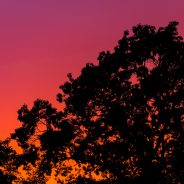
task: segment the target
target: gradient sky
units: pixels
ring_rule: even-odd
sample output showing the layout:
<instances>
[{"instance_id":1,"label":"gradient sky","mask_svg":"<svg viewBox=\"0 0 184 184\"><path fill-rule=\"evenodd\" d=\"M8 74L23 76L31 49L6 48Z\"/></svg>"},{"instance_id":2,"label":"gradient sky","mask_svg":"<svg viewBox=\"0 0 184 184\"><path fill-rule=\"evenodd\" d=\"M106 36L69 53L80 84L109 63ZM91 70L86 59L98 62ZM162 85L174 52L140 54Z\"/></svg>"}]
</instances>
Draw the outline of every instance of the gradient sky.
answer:
<instances>
[{"instance_id":1,"label":"gradient sky","mask_svg":"<svg viewBox=\"0 0 184 184\"><path fill-rule=\"evenodd\" d=\"M157 26L165 26L169 21L176 20L180 22L179 31L183 36L184 30L184 0L125 0L31 0L0 0L0 128L0 138L5 138L21 124L17 120L17 110L25 103L31 105L36 98L41 98L49 100L56 105L55 100L56 95L59 91L58 87L66 80L66 74L70 72L77 76L86 62L95 62L100 51L107 50L112 50L122 36L125 29L131 29L131 27L139 23L146 24L151 24Z\"/></svg>"}]
</instances>

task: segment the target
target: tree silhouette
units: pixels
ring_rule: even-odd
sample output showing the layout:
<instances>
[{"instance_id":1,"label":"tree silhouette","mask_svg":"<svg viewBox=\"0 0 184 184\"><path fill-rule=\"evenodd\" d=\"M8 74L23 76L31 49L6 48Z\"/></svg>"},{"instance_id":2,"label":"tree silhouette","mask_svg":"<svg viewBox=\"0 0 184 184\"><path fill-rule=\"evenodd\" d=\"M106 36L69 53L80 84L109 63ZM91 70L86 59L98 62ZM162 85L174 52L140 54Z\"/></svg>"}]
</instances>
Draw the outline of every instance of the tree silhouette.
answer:
<instances>
[{"instance_id":1,"label":"tree silhouette","mask_svg":"<svg viewBox=\"0 0 184 184\"><path fill-rule=\"evenodd\" d=\"M10 140L8 139L7 139L3 141L0 141L0 183L4 183L11 184L16 178L17 169L15 161L16 161L16 153L9 145Z\"/></svg>"},{"instance_id":2,"label":"tree silhouette","mask_svg":"<svg viewBox=\"0 0 184 184\"><path fill-rule=\"evenodd\" d=\"M178 22L170 22L168 26L157 29L153 26L147 25L138 25L133 27L131 35L128 31L125 31L123 37L118 43L113 52L101 52L98 57L99 65L89 63L83 68L80 75L74 79L71 74L68 74L68 81L60 86L61 93L57 95L57 99L65 108L61 111L56 110L48 101L39 100L35 101L34 105L30 111L25 104L19 111L19 119L22 123L22 127L18 128L12 136L19 144L23 149L23 153L20 158L22 159L22 164L35 164L38 169L37 175L43 177L44 173L50 175L52 168L56 168L58 162L61 162L67 159L73 159L80 165L88 163L88 167L82 167L84 174L71 183L96 183L92 178L84 178L92 172L95 172L98 176L100 172L103 178L103 183L133 183L137 184L142 183L184 183L184 151L183 147L184 143L183 108L184 96L184 75L184 43L181 36L178 35L177 28ZM57 172L66 173L64 168L59 167Z\"/></svg>"}]
</instances>

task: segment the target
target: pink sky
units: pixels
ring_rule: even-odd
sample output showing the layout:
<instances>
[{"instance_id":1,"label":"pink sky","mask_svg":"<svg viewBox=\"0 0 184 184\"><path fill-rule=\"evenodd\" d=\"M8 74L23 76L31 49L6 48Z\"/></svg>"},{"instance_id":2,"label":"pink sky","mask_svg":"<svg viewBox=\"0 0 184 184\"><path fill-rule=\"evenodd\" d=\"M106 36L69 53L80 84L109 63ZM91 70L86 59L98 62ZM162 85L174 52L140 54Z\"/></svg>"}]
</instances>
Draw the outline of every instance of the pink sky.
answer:
<instances>
[{"instance_id":1,"label":"pink sky","mask_svg":"<svg viewBox=\"0 0 184 184\"><path fill-rule=\"evenodd\" d=\"M124 29L131 29L131 27L139 23L146 24L151 24L157 26L165 26L169 21L176 20L180 22L179 30L182 35L184 32L184 0L156 0L152 1L146 0L75 0L15 0L0 0L0 82L1 86L0 95L0 127L0 138L5 138L21 124L17 120L17 111L24 103L31 104L37 98L47 99L54 103L56 94L59 92L58 86L66 80L66 74L71 72L77 75L86 62L95 62L100 51L105 50L112 50L122 36Z\"/></svg>"}]
</instances>

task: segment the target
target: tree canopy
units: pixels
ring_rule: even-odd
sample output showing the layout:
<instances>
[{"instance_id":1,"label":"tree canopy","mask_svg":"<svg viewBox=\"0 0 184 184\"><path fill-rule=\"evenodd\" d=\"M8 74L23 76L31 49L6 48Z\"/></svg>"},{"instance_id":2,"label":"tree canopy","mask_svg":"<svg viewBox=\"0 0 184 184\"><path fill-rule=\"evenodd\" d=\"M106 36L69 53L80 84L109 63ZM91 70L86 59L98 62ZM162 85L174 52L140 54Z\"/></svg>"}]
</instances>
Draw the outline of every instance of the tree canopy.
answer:
<instances>
[{"instance_id":1,"label":"tree canopy","mask_svg":"<svg viewBox=\"0 0 184 184\"><path fill-rule=\"evenodd\" d=\"M177 26L178 22L171 22L165 27L161 27L157 29L153 26L140 24L133 27L131 32L125 31L122 38L119 41L113 52L101 52L98 57L98 64L87 63L78 77L73 78L72 74L68 74L68 81L60 86L61 91L57 96L57 101L61 103L61 110L56 109L46 100L39 99L35 101L33 107L29 109L25 104L18 110L18 119L23 125L12 134L11 139L16 140L18 144L22 149L22 153L14 155L13 163L17 168L23 166L23 170L27 172L30 177L18 181L21 183L45 183L49 175L55 170L55 177L68 176L67 183L115 183L119 184L124 183L130 184L165 183L184 183L184 107L184 44L183 39L178 33ZM76 168L71 164L67 165L66 161L76 163ZM62 183L62 179L58 179L58 183ZM98 181L93 178L102 178ZM34 167L34 172L29 171ZM71 174L78 171L78 174ZM1 147L1 152L5 149ZM5 151L10 154L10 150Z\"/></svg>"}]
</instances>

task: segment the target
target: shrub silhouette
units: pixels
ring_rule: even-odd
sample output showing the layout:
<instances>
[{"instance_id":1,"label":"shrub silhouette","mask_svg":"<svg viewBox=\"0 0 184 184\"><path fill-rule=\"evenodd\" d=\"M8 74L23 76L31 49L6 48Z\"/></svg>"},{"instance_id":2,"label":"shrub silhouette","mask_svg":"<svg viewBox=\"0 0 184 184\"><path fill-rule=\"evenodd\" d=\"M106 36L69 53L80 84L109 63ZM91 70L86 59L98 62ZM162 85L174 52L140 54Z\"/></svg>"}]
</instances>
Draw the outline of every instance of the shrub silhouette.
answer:
<instances>
[{"instance_id":1,"label":"shrub silhouette","mask_svg":"<svg viewBox=\"0 0 184 184\"><path fill-rule=\"evenodd\" d=\"M69 159L73 159L80 165L87 163L90 165L89 169L84 169L84 175L79 177L77 180L72 180L72 183L99 183L91 178L86 179L85 176L89 175L93 170L97 174L101 173L104 178L103 183L132 183L136 184L159 183L184 183L184 151L183 147L184 143L183 108L184 96L184 43L181 36L178 35L177 28L178 22L171 22L165 27L161 27L157 29L153 26L147 25L137 25L132 28L132 33L125 31L123 37L119 41L113 52L101 52L98 58L99 64L95 65L91 63L86 64L77 78L73 78L71 74L68 75L68 81L60 86L61 93L57 95L57 99L65 108L61 111L56 110L48 101L40 100L35 101L34 105L30 110L25 104L18 112L22 126L15 131L11 139L15 139L23 149L22 160L21 164L26 164L28 163L37 164L37 176L43 177L43 173L51 174L52 168L56 167L57 163ZM64 168L58 168L58 173L66 171ZM35 140L39 142L35 146Z\"/></svg>"}]
</instances>

